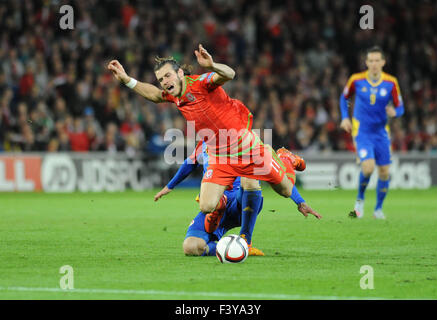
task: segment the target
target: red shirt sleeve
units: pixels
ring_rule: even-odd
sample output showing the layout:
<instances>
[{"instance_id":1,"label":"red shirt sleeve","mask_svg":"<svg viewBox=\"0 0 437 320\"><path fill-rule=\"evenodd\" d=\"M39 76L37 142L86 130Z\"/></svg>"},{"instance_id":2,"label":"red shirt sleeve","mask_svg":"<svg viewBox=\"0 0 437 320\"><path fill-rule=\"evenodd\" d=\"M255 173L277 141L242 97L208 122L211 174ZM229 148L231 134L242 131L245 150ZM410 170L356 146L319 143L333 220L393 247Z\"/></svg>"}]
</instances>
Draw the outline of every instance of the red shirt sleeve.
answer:
<instances>
[{"instance_id":1,"label":"red shirt sleeve","mask_svg":"<svg viewBox=\"0 0 437 320\"><path fill-rule=\"evenodd\" d=\"M397 79L394 79L394 83L393 87L391 91L392 99L395 106L396 107L398 107L402 105L402 99L400 91L400 88Z\"/></svg>"},{"instance_id":2,"label":"red shirt sleeve","mask_svg":"<svg viewBox=\"0 0 437 320\"><path fill-rule=\"evenodd\" d=\"M353 95L355 91L355 80L353 76L351 76L348 81L343 91L343 93L346 99L349 99L351 95Z\"/></svg>"},{"instance_id":3,"label":"red shirt sleeve","mask_svg":"<svg viewBox=\"0 0 437 320\"><path fill-rule=\"evenodd\" d=\"M174 102L174 97L163 90L162 91L161 96L162 94L162 98L164 101L173 102Z\"/></svg>"},{"instance_id":4,"label":"red shirt sleeve","mask_svg":"<svg viewBox=\"0 0 437 320\"><path fill-rule=\"evenodd\" d=\"M200 76L200 84L204 87L209 91L211 91L218 87L219 85L214 83L213 81L213 77L215 73L216 72L208 72L210 73L205 73Z\"/></svg>"}]
</instances>

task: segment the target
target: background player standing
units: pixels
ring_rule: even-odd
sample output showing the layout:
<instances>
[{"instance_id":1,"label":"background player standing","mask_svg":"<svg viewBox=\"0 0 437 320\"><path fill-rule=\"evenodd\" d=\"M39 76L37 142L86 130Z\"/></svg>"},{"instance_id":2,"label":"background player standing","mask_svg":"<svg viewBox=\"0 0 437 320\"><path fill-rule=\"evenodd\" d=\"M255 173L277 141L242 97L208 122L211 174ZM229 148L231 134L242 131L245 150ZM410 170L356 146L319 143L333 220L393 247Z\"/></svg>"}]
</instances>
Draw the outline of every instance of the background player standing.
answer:
<instances>
[{"instance_id":1,"label":"background player standing","mask_svg":"<svg viewBox=\"0 0 437 320\"><path fill-rule=\"evenodd\" d=\"M391 162L391 147L389 127L387 123L389 117L399 117L405 112L398 82L396 78L382 71L385 64L385 58L382 49L376 46L368 50L366 60L367 71L354 74L350 77L340 98L341 122L341 128L352 134L357 154L361 164L357 199L355 203L354 214L357 218L362 218L364 214L364 195L372 173L376 165L378 169L377 200L373 216L378 219L385 219L382 206L389 187L389 166ZM348 100L355 94L354 109L351 123L348 112Z\"/></svg>"}]
</instances>

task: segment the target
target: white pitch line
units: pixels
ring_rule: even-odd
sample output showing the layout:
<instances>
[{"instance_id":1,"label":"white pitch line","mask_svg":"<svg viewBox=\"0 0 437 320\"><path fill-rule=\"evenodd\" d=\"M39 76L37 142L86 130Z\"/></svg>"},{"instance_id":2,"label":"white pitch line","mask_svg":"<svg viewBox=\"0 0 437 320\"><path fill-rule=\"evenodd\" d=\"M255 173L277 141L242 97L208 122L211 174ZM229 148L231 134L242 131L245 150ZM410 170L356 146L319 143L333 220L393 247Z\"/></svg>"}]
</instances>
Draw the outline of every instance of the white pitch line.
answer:
<instances>
[{"instance_id":1,"label":"white pitch line","mask_svg":"<svg viewBox=\"0 0 437 320\"><path fill-rule=\"evenodd\" d=\"M330 296L316 296L294 295L283 294L253 293L235 292L231 293L221 292L200 292L178 291L145 290L113 289L74 289L66 290L58 288L26 287L0 287L0 291L31 292L41 292L74 293L91 293L114 294L153 295L164 295L187 296L216 297L227 298L251 298L271 300L271 299L294 300L302 299L307 300L384 300L388 298L374 297L352 297Z\"/></svg>"}]
</instances>

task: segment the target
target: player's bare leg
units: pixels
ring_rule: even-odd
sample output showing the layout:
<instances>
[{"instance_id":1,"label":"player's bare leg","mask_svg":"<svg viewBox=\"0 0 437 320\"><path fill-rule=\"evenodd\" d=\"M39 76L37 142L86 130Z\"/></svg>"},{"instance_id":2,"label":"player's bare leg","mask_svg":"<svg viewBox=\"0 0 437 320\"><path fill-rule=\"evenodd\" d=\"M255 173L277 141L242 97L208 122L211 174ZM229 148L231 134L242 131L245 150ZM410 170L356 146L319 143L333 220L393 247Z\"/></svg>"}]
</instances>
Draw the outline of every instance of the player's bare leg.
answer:
<instances>
[{"instance_id":1,"label":"player's bare leg","mask_svg":"<svg viewBox=\"0 0 437 320\"><path fill-rule=\"evenodd\" d=\"M258 180L254 179L247 178L245 177L241 177L241 187L245 190L250 191L257 190L261 190L261 188Z\"/></svg>"},{"instance_id":2,"label":"player's bare leg","mask_svg":"<svg viewBox=\"0 0 437 320\"><path fill-rule=\"evenodd\" d=\"M202 182L200 190L200 194L199 201L200 211L206 214L213 212L216 208L227 187L215 183L207 182Z\"/></svg>"},{"instance_id":3,"label":"player's bare leg","mask_svg":"<svg viewBox=\"0 0 437 320\"><path fill-rule=\"evenodd\" d=\"M373 159L369 159L362 161L361 166L362 171L365 176L368 177L372 174L375 168L375 160Z\"/></svg>"},{"instance_id":4,"label":"player's bare leg","mask_svg":"<svg viewBox=\"0 0 437 320\"><path fill-rule=\"evenodd\" d=\"M310 214L315 216L318 220L322 218L322 216L314 210L308 205L307 205L298 193L296 188L294 186L296 178L294 170L303 171L306 167L305 161L300 157L294 154L285 148L281 148L277 151L277 155L282 164L286 168L286 172L280 184L271 184L272 188L281 195L285 197L290 198L295 202L301 200L303 201L298 205L298 209L306 218ZM295 189L294 197L292 196Z\"/></svg>"},{"instance_id":5,"label":"player's bare leg","mask_svg":"<svg viewBox=\"0 0 437 320\"><path fill-rule=\"evenodd\" d=\"M209 182L202 182L201 187L199 201L200 209L205 215L205 231L209 233L214 232L217 228L224 213L227 203L227 199L224 193L227 187L217 184Z\"/></svg>"},{"instance_id":6,"label":"player's bare leg","mask_svg":"<svg viewBox=\"0 0 437 320\"><path fill-rule=\"evenodd\" d=\"M190 256L201 256L204 252L208 253L209 248L205 240L201 238L197 237L188 237L184 240L183 245L183 250L185 255Z\"/></svg>"},{"instance_id":7,"label":"player's bare leg","mask_svg":"<svg viewBox=\"0 0 437 320\"><path fill-rule=\"evenodd\" d=\"M291 182L285 174L282 180L279 184L270 184L274 191L275 191L282 196L286 198L289 198L291 195L294 183L293 185L292 180Z\"/></svg>"}]
</instances>

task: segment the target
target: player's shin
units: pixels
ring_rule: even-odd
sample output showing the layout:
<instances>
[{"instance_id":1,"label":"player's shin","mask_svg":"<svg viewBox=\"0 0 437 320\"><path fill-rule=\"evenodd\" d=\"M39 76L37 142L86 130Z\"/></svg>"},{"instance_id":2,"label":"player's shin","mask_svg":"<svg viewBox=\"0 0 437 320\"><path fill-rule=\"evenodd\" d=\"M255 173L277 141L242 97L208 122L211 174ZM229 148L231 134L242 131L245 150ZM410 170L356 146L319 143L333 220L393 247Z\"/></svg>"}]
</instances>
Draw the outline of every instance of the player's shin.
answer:
<instances>
[{"instance_id":1,"label":"player's shin","mask_svg":"<svg viewBox=\"0 0 437 320\"><path fill-rule=\"evenodd\" d=\"M377 210L383 209L382 208L383 203L388 191L389 185L389 179L387 180L382 180L378 179L377 184L377 200L375 208L375 212Z\"/></svg>"},{"instance_id":2,"label":"player's shin","mask_svg":"<svg viewBox=\"0 0 437 320\"><path fill-rule=\"evenodd\" d=\"M364 200L365 194L366 189L370 180L370 176L366 177L362 171L360 171L359 180L358 192L357 199L362 200Z\"/></svg>"},{"instance_id":3,"label":"player's shin","mask_svg":"<svg viewBox=\"0 0 437 320\"><path fill-rule=\"evenodd\" d=\"M241 225L240 236L244 235L247 242L250 245L252 241L252 236L257 217L261 209L262 205L262 194L261 190L244 190L242 196L242 212Z\"/></svg>"}]
</instances>

